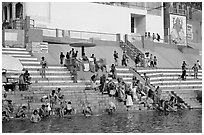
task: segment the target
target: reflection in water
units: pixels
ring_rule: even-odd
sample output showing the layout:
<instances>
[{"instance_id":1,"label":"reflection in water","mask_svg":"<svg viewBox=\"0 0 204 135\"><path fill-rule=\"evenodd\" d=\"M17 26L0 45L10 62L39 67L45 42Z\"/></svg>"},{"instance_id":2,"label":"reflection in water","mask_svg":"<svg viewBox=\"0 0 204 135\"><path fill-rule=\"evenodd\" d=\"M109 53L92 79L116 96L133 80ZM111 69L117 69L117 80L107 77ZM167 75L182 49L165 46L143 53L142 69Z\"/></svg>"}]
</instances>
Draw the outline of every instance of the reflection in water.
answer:
<instances>
[{"instance_id":1,"label":"reflection in water","mask_svg":"<svg viewBox=\"0 0 204 135\"><path fill-rule=\"evenodd\" d=\"M69 118L49 118L44 120L39 123L32 123L28 120L12 120L7 123L3 123L2 133L11 132L17 133L22 132L41 132L52 133L56 132L73 133L83 133L87 132L92 133L105 133L109 132L113 133L122 132L129 133L127 132L152 133L158 132L163 133L171 133L169 132L178 133L202 133L202 110L183 110L185 111L174 112L167 114L163 114L165 113L150 111L152 112L146 112L140 111L142 112L119 114L107 115L107 114L86 118L82 116L73 117Z\"/></svg>"}]
</instances>

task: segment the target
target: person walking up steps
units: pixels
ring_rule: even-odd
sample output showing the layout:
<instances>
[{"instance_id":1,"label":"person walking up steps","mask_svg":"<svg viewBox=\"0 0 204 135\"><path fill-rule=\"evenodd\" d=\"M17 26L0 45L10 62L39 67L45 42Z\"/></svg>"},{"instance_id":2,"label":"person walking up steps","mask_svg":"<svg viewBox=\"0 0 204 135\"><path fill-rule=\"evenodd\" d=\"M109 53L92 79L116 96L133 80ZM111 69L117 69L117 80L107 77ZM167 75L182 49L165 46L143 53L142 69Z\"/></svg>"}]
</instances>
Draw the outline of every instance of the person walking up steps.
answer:
<instances>
[{"instance_id":1,"label":"person walking up steps","mask_svg":"<svg viewBox=\"0 0 204 135\"><path fill-rule=\"evenodd\" d=\"M63 52L61 52L60 57L60 64L63 65L63 63L65 55L64 56Z\"/></svg>"}]
</instances>

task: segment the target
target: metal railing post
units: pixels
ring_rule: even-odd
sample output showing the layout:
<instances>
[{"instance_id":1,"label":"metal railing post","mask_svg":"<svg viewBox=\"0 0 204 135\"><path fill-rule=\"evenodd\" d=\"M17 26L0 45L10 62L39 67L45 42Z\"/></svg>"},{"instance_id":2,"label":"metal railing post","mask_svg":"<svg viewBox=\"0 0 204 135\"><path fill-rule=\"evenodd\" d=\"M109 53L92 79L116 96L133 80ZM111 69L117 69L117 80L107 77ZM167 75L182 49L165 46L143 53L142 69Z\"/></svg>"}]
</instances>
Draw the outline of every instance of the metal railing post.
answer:
<instances>
[{"instance_id":1,"label":"metal railing post","mask_svg":"<svg viewBox=\"0 0 204 135\"><path fill-rule=\"evenodd\" d=\"M56 28L56 37L60 36L58 34L59 29Z\"/></svg>"}]
</instances>

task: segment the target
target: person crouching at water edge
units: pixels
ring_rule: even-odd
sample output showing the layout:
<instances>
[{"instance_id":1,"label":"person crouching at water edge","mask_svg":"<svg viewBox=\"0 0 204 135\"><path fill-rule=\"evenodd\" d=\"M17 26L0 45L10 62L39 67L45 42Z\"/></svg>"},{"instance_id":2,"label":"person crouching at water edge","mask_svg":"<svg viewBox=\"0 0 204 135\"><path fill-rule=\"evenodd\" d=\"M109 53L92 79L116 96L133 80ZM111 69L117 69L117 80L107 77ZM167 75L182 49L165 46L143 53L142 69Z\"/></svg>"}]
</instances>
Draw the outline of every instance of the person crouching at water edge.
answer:
<instances>
[{"instance_id":1,"label":"person crouching at water edge","mask_svg":"<svg viewBox=\"0 0 204 135\"><path fill-rule=\"evenodd\" d=\"M40 122L41 121L41 117L39 115L37 110L34 110L32 115L31 116L30 121L34 123Z\"/></svg>"},{"instance_id":2,"label":"person crouching at water edge","mask_svg":"<svg viewBox=\"0 0 204 135\"><path fill-rule=\"evenodd\" d=\"M73 108L71 101L68 101L67 105L66 103L65 114L71 115L74 111L74 114L76 114L76 109Z\"/></svg>"},{"instance_id":3,"label":"person crouching at water edge","mask_svg":"<svg viewBox=\"0 0 204 135\"><path fill-rule=\"evenodd\" d=\"M83 115L87 117L92 115L93 113L91 107L86 105L83 109L83 112L81 113L85 114Z\"/></svg>"}]
</instances>

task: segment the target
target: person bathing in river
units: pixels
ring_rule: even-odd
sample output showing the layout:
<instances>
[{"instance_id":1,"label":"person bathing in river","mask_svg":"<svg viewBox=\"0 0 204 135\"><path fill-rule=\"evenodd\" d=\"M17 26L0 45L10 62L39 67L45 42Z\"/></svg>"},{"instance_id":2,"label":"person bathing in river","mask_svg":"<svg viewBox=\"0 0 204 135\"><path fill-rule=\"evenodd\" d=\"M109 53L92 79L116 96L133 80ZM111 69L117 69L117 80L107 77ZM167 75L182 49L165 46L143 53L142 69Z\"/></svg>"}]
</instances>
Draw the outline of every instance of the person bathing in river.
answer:
<instances>
[{"instance_id":1,"label":"person bathing in river","mask_svg":"<svg viewBox=\"0 0 204 135\"><path fill-rule=\"evenodd\" d=\"M116 106L114 102L110 101L109 104L109 105L107 110L108 114L113 114L111 113L115 112L116 108Z\"/></svg>"},{"instance_id":2,"label":"person bathing in river","mask_svg":"<svg viewBox=\"0 0 204 135\"><path fill-rule=\"evenodd\" d=\"M91 107L89 105L85 105L84 109L83 110L84 117L85 115L86 117L89 116L93 115L93 113Z\"/></svg>"},{"instance_id":3,"label":"person bathing in river","mask_svg":"<svg viewBox=\"0 0 204 135\"><path fill-rule=\"evenodd\" d=\"M41 117L39 115L37 110L34 110L32 115L31 116L30 121L36 123L41 121Z\"/></svg>"},{"instance_id":4,"label":"person bathing in river","mask_svg":"<svg viewBox=\"0 0 204 135\"><path fill-rule=\"evenodd\" d=\"M16 117L17 118L26 118L27 116L25 112L26 110L26 106L22 106L22 108L17 112Z\"/></svg>"},{"instance_id":5,"label":"person bathing in river","mask_svg":"<svg viewBox=\"0 0 204 135\"><path fill-rule=\"evenodd\" d=\"M3 111L2 114L2 122L6 122L9 121L9 116L6 111Z\"/></svg>"},{"instance_id":6,"label":"person bathing in river","mask_svg":"<svg viewBox=\"0 0 204 135\"><path fill-rule=\"evenodd\" d=\"M72 107L72 105L71 101L67 101L69 102L66 104L65 110L65 114L71 115L73 111L74 112L76 113L75 109Z\"/></svg>"}]
</instances>

